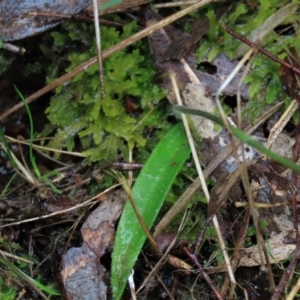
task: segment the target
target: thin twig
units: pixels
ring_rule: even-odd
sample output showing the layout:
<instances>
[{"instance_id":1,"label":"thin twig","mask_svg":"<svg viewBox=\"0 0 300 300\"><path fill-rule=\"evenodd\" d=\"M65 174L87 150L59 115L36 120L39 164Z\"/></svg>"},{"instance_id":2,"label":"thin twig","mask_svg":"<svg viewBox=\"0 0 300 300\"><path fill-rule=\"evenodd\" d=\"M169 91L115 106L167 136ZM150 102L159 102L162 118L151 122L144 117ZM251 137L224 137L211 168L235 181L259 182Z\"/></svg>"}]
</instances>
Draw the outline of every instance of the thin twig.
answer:
<instances>
[{"instance_id":1,"label":"thin twig","mask_svg":"<svg viewBox=\"0 0 300 300\"><path fill-rule=\"evenodd\" d=\"M227 25L223 23L222 25L225 30L230 34L244 43L260 52L266 56L270 58L276 62L281 64L290 69L296 73L300 75L300 69L292 65L287 62L280 59L272 54L266 50L260 47L255 43L254 43L247 39L241 36L228 27Z\"/></svg>"},{"instance_id":2,"label":"thin twig","mask_svg":"<svg viewBox=\"0 0 300 300\"><path fill-rule=\"evenodd\" d=\"M110 191L114 189L121 184L117 184L102 192L89 199L82 203L66 209L45 215L29 219L27 219L10 223L2 225L0 225L0 229L5 227L18 225L31 222L40 220L67 213L82 207L84 207L88 205L94 200L96 200Z\"/></svg>"},{"instance_id":3,"label":"thin twig","mask_svg":"<svg viewBox=\"0 0 300 300\"><path fill-rule=\"evenodd\" d=\"M2 48L18 54L23 55L25 54L26 50L25 48L21 47L8 43L3 43L2 46Z\"/></svg>"},{"instance_id":4,"label":"thin twig","mask_svg":"<svg viewBox=\"0 0 300 300\"><path fill-rule=\"evenodd\" d=\"M160 258L159 260L153 268L151 266L152 270L151 271L145 279L142 284L137 291L137 293L140 293L142 289L148 285L152 278L153 278L154 274L158 277L157 273L161 266L167 261L172 265L170 260L172 257L169 253L173 248L178 238L178 237L182 231L183 228L186 221L186 214L185 214L180 225L175 237L174 238L171 242L168 247ZM167 293L169 293L167 289L166 288ZM192 269L192 268L193 267L189 268Z\"/></svg>"},{"instance_id":5,"label":"thin twig","mask_svg":"<svg viewBox=\"0 0 300 300\"><path fill-rule=\"evenodd\" d=\"M222 300L223 298L216 288L208 275L204 270L198 260L196 255L191 253L184 245L183 249L184 251L189 257L197 267L202 277L207 283L214 293L217 299Z\"/></svg>"}]
</instances>

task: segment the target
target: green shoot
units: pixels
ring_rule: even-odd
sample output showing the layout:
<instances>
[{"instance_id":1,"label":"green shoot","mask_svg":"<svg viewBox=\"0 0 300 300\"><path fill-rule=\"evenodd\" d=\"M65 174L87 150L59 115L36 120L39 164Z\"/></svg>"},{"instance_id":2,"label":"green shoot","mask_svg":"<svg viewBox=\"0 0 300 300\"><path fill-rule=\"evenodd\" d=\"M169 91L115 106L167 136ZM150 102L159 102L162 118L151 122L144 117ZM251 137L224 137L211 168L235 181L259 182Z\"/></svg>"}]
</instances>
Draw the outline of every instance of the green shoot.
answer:
<instances>
[{"instance_id":1,"label":"green shoot","mask_svg":"<svg viewBox=\"0 0 300 300\"><path fill-rule=\"evenodd\" d=\"M0 257L0 263L4 265L10 269L15 275L21 278L31 286L43 299L44 299L48 298L43 294L42 290L48 293L50 295L60 295L60 293L53 288L42 284L36 280L35 280L23 272L12 263L11 262Z\"/></svg>"},{"instance_id":2,"label":"green shoot","mask_svg":"<svg viewBox=\"0 0 300 300\"><path fill-rule=\"evenodd\" d=\"M3 145L3 147L12 165L16 168L16 164L14 159L13 158L10 148L8 144L4 133L1 126L0 127L0 140L2 141Z\"/></svg>"},{"instance_id":3,"label":"green shoot","mask_svg":"<svg viewBox=\"0 0 300 300\"><path fill-rule=\"evenodd\" d=\"M0 198L2 198L6 193L11 183L16 176L17 174L18 173L14 173L6 185L3 190L0 194Z\"/></svg>"},{"instance_id":4,"label":"green shoot","mask_svg":"<svg viewBox=\"0 0 300 300\"><path fill-rule=\"evenodd\" d=\"M29 154L31 163L36 175L37 175L38 179L41 179L41 175L35 161L35 157L33 155L33 144L34 134L33 130L34 130L33 126L33 122L31 113L27 103L24 97L15 85L14 86L14 87L17 93L21 99L24 104L25 107L28 114L30 125L30 135Z\"/></svg>"},{"instance_id":5,"label":"green shoot","mask_svg":"<svg viewBox=\"0 0 300 300\"><path fill-rule=\"evenodd\" d=\"M54 191L55 192L59 194L62 194L62 192L56 188L54 184L47 178L50 176L55 175L59 175L59 173L54 171L52 172L48 172L48 173L43 175L42 177L41 175L41 179L53 189Z\"/></svg>"},{"instance_id":6,"label":"green shoot","mask_svg":"<svg viewBox=\"0 0 300 300\"><path fill-rule=\"evenodd\" d=\"M7 300L14 300L16 297L16 292L13 286L14 285L9 285L4 282L2 277L0 277L0 299Z\"/></svg>"},{"instance_id":7,"label":"green shoot","mask_svg":"<svg viewBox=\"0 0 300 300\"><path fill-rule=\"evenodd\" d=\"M36 163L35 158L33 155L33 142L35 134L34 133L34 129L32 116L28 105L24 97L21 92L20 92L16 86L14 86L15 89L19 96L23 102L25 107L28 114L30 126L30 135L29 152L30 160L35 173L38 179L39 180L44 182L52 188L56 193L61 194L62 192L57 189L54 185L54 184L47 178L53 174L53 172L50 172L42 176L38 168ZM57 174L55 171L54 173Z\"/></svg>"}]
</instances>

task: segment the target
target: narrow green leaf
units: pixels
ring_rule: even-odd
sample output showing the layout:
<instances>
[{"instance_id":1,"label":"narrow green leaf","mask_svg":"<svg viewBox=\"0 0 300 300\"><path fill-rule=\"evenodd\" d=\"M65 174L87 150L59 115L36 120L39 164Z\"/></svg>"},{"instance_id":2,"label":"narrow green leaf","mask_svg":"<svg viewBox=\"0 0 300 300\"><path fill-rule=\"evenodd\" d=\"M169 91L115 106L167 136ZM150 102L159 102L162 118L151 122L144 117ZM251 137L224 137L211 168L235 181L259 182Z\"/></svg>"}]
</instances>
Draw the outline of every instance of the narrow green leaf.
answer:
<instances>
[{"instance_id":1,"label":"narrow green leaf","mask_svg":"<svg viewBox=\"0 0 300 300\"><path fill-rule=\"evenodd\" d=\"M19 276L28 283L33 285L40 289L41 290L46 292L50 294L48 295L60 295L60 293L54 288L50 286L46 286L29 276L23 272L13 264L9 261L5 260L0 257L0 263L10 268L13 272L15 274Z\"/></svg>"},{"instance_id":2,"label":"narrow green leaf","mask_svg":"<svg viewBox=\"0 0 300 300\"><path fill-rule=\"evenodd\" d=\"M10 148L8 144L4 133L2 129L2 127L0 127L0 141L2 141L3 145L5 149L4 149L7 154L10 161L12 163L13 167L16 167L16 164L12 155L11 152Z\"/></svg>"},{"instance_id":3,"label":"narrow green leaf","mask_svg":"<svg viewBox=\"0 0 300 300\"><path fill-rule=\"evenodd\" d=\"M231 134L238 138L242 142L251 146L269 157L273 160L294 171L300 173L300 166L296 164L292 161L286 158L281 156L265 147L260 143L254 139L247 135L242 131L235 127L229 125ZM203 117L208 119L222 126L223 126L222 120L218 117L204 111L196 109L191 109L186 107L180 106L174 106L174 110L186 114L195 115Z\"/></svg>"},{"instance_id":4,"label":"narrow green leaf","mask_svg":"<svg viewBox=\"0 0 300 300\"><path fill-rule=\"evenodd\" d=\"M182 124L178 124L170 130L158 144L150 156L138 177L132 190L133 198L140 214L148 228L151 227L174 180L190 153L188 142ZM128 277L146 238L145 234L135 215L129 200L125 206L118 227L115 240L112 261L112 275L111 280L114 300L119 300L125 287Z\"/></svg>"},{"instance_id":5,"label":"narrow green leaf","mask_svg":"<svg viewBox=\"0 0 300 300\"><path fill-rule=\"evenodd\" d=\"M60 296L61 294L53 287L49 285L49 286L44 285L38 281L36 280L24 273L20 270L20 271L23 275L25 277L34 285L41 290L48 293L49 295Z\"/></svg>"},{"instance_id":6,"label":"narrow green leaf","mask_svg":"<svg viewBox=\"0 0 300 300\"><path fill-rule=\"evenodd\" d=\"M24 97L17 87L14 85L15 90L21 99L25 107L29 118L30 130L30 137L29 152L30 160L33 168L39 180L41 177L41 175L36 163L35 158L33 155L33 146L34 132L33 121L31 113L28 105Z\"/></svg>"},{"instance_id":7,"label":"narrow green leaf","mask_svg":"<svg viewBox=\"0 0 300 300\"><path fill-rule=\"evenodd\" d=\"M99 6L100 11L101 10L104 10L105 9L118 4L124 2L121 0L108 0L107 3L105 3Z\"/></svg>"}]
</instances>

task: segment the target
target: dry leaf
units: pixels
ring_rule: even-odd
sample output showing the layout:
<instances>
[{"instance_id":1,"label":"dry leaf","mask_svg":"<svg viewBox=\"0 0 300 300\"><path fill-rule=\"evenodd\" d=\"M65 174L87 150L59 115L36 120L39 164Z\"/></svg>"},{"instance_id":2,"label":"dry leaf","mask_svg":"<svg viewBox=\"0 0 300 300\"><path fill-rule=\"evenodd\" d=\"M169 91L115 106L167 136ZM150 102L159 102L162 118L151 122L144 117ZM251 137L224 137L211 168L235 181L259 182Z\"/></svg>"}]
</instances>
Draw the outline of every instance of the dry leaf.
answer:
<instances>
[{"instance_id":1,"label":"dry leaf","mask_svg":"<svg viewBox=\"0 0 300 300\"><path fill-rule=\"evenodd\" d=\"M0 16L1 20L0 27L0 36L3 41L12 41L17 40L40 33L59 24L62 20L55 15L59 14L69 15L71 16L76 14L83 10L92 0L41 0L37 1L31 0L21 0L17 1L3 0L0 3ZM33 12L40 13L46 13L50 16L33 16Z\"/></svg>"},{"instance_id":2,"label":"dry leaf","mask_svg":"<svg viewBox=\"0 0 300 300\"><path fill-rule=\"evenodd\" d=\"M269 260L271 264L274 263L278 263L285 260L289 259L291 254L295 250L296 246L295 244L286 244L283 242L284 238L289 232L285 231L277 235L270 238L266 243L266 247L268 251ZM261 265L259 256L257 248L257 245L250 247L243 250L243 254L240 261L239 266L245 266L249 267Z\"/></svg>"}]
</instances>

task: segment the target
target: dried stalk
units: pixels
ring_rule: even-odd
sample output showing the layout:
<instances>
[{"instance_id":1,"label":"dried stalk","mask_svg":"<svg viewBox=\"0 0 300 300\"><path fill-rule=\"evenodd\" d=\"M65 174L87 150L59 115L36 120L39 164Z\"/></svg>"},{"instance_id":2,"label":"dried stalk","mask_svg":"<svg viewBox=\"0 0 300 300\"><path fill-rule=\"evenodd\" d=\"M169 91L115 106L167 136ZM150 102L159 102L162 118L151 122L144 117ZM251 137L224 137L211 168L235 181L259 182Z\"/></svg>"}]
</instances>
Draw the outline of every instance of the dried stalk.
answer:
<instances>
[{"instance_id":1,"label":"dried stalk","mask_svg":"<svg viewBox=\"0 0 300 300\"><path fill-rule=\"evenodd\" d=\"M209 193L201 167L192 136L188 123L186 116L182 113L181 115L184 125L190 146L193 157L200 180L207 202L209 204L210 197ZM218 221L215 215L212 220L214 225L223 255L231 281L232 285L236 285L236 283L232 268L230 262L229 256L227 252L226 247L221 231ZM180 95L179 91L174 74L171 74L170 77L172 82L178 105L183 105Z\"/></svg>"},{"instance_id":2,"label":"dried stalk","mask_svg":"<svg viewBox=\"0 0 300 300\"><path fill-rule=\"evenodd\" d=\"M102 58L101 41L101 37L99 21L99 16L98 5L97 0L93 0L93 7L94 19L95 31L97 50L97 57L99 68L99 73L101 89L101 96L103 100L105 97L105 89L104 80L103 63Z\"/></svg>"}]
</instances>

